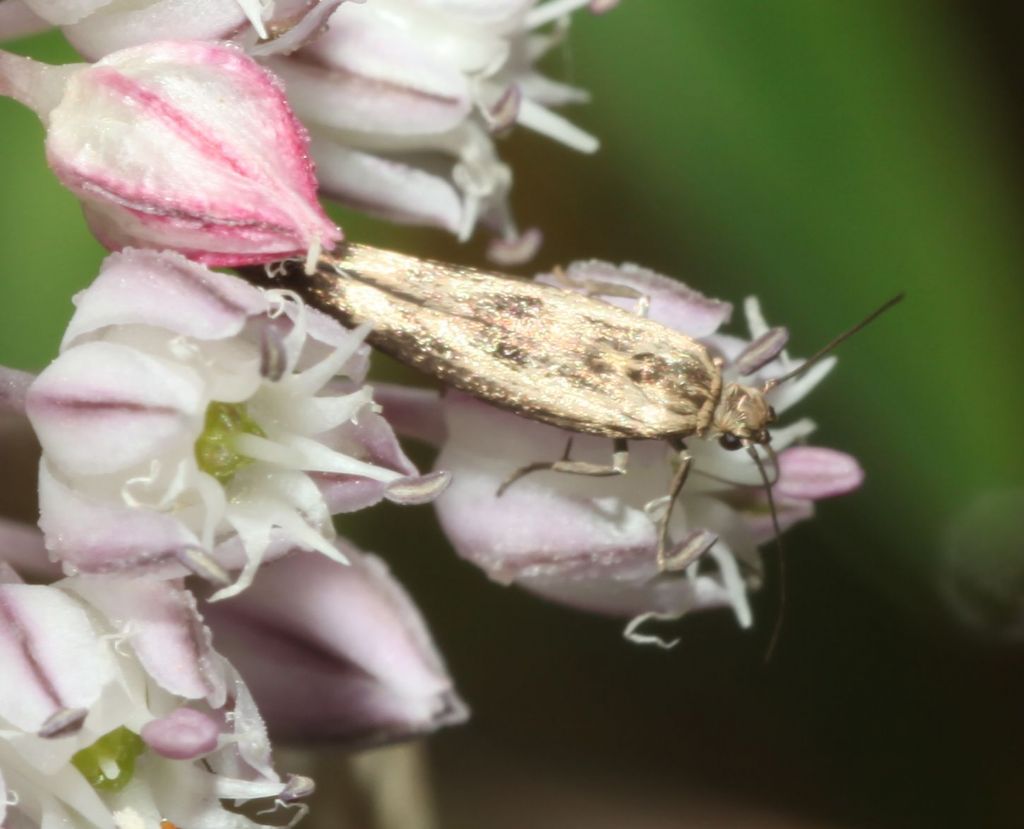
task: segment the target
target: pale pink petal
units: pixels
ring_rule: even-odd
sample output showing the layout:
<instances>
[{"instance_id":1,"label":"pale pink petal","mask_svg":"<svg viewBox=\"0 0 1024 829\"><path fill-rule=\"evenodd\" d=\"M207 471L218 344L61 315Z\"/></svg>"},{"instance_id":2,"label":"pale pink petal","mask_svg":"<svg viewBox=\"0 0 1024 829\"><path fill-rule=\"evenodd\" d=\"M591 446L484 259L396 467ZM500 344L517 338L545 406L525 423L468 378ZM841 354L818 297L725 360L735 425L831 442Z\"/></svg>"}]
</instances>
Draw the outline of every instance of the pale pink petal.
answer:
<instances>
[{"instance_id":1,"label":"pale pink petal","mask_svg":"<svg viewBox=\"0 0 1024 829\"><path fill-rule=\"evenodd\" d=\"M36 14L54 24L62 25L76 22L110 4L113 0L25 0L26 3Z\"/></svg>"},{"instance_id":2,"label":"pale pink petal","mask_svg":"<svg viewBox=\"0 0 1024 829\"><path fill-rule=\"evenodd\" d=\"M588 478L544 471L522 477L499 498L497 490L513 471L527 463L561 458L569 433L501 412L456 392L445 397L448 431L453 436L437 458L437 465L453 472L452 486L435 502L442 527L458 553L501 583L512 583L556 601L593 612L629 617L647 613L678 615L692 609L731 605L740 613L736 593L712 567L702 567L699 576L658 577L655 554L656 526L643 507L667 492L670 470L663 446L648 441L630 444L630 471L623 477ZM674 538L684 540L686 533L703 528L720 538L705 557L710 562L720 559L735 569L725 551L750 561L756 560L753 535L735 520L735 510L713 497L691 493L674 509ZM573 459L608 463L612 441L576 435L572 448Z\"/></svg>"},{"instance_id":3,"label":"pale pink petal","mask_svg":"<svg viewBox=\"0 0 1024 829\"><path fill-rule=\"evenodd\" d=\"M91 15L72 25L64 26L64 33L80 53L92 61L116 51L154 41L171 39L182 40L210 41L231 39L237 32L250 28L238 0L151 0L144 3L118 3L98 14Z\"/></svg>"},{"instance_id":4,"label":"pale pink petal","mask_svg":"<svg viewBox=\"0 0 1024 829\"><path fill-rule=\"evenodd\" d=\"M87 218L102 241L114 250L127 246L174 249L195 260L215 265L255 264L293 256L305 256L310 248L331 248L341 237L315 200L316 185L308 155L305 131L293 116L275 79L240 51L227 45L196 42L163 42L122 50L71 76L60 105L50 113L47 147L48 160L60 180L86 203Z\"/></svg>"},{"instance_id":5,"label":"pale pink petal","mask_svg":"<svg viewBox=\"0 0 1024 829\"><path fill-rule=\"evenodd\" d=\"M496 489L515 469L533 461L561 457L568 436L560 430L516 418L460 396L445 402L450 433L459 437L445 444L437 464L455 471L453 484L436 504L441 523L457 551L499 581L510 582L521 576L574 570L580 566L649 549L654 541L654 525L638 510L622 509L609 489L607 510L586 497L587 481L545 472L525 477L499 498ZM594 439L585 438L574 443L574 458L587 457ZM604 480L615 490L621 489L613 479Z\"/></svg>"},{"instance_id":6,"label":"pale pink petal","mask_svg":"<svg viewBox=\"0 0 1024 829\"><path fill-rule=\"evenodd\" d=\"M222 702L225 681L211 648L209 634L196 608L192 594L170 582L139 576L125 577L83 578L78 580L74 589L92 605L105 615L114 629L124 631L132 648L149 675L163 688L171 694L188 699L211 698Z\"/></svg>"},{"instance_id":7,"label":"pale pink petal","mask_svg":"<svg viewBox=\"0 0 1024 829\"><path fill-rule=\"evenodd\" d=\"M0 3L0 40L9 40L27 36L50 29L51 23L35 14L28 6L24 0L6 0Z\"/></svg>"},{"instance_id":8,"label":"pale pink petal","mask_svg":"<svg viewBox=\"0 0 1024 829\"><path fill-rule=\"evenodd\" d=\"M176 560L181 549L200 546L198 540L176 516L150 509L141 509L94 500L66 486L53 475L44 463L40 468L39 488L40 526L45 534L47 547L51 555L73 571L96 574L113 573L139 568L163 576L184 576L187 571Z\"/></svg>"},{"instance_id":9,"label":"pale pink petal","mask_svg":"<svg viewBox=\"0 0 1024 829\"><path fill-rule=\"evenodd\" d=\"M470 78L491 76L506 63L514 46L511 42L522 34L520 23L514 20L503 26L474 25L441 13L417 1L412 3L402 2L399 8L386 9L379 3L345 4L332 18L330 22L332 30L341 17L362 24L370 31L379 32L383 38L389 33L415 33L417 55L428 61L432 60L458 71Z\"/></svg>"},{"instance_id":10,"label":"pale pink petal","mask_svg":"<svg viewBox=\"0 0 1024 829\"><path fill-rule=\"evenodd\" d=\"M54 715L66 710L88 709L99 697L105 684L112 679L112 665L82 607L62 591L44 586L17 584L0 585L0 662L3 666L3 680L0 684L0 716L14 726L28 732L36 732Z\"/></svg>"},{"instance_id":11,"label":"pale pink petal","mask_svg":"<svg viewBox=\"0 0 1024 829\"><path fill-rule=\"evenodd\" d=\"M773 488L780 498L814 500L846 494L858 488L864 480L864 473L856 459L845 453L824 447L796 446L779 453L779 479Z\"/></svg>"},{"instance_id":12,"label":"pale pink petal","mask_svg":"<svg viewBox=\"0 0 1024 829\"><path fill-rule=\"evenodd\" d=\"M629 550L650 549L655 541L655 527L640 508L624 505L621 496L640 482L637 477L627 484L624 478L589 479L546 472L525 476L498 498L497 491L502 482L519 467L535 461L556 460L562 456L569 435L561 430L515 417L460 394L448 394L445 404L449 434L458 437L445 443L436 466L453 471L453 484L436 504L442 526L458 553L484 569L494 579L507 582L534 571L576 567L577 559L597 561ZM611 442L583 436L574 442L573 458L590 460L610 449ZM604 497L604 503L589 496Z\"/></svg>"},{"instance_id":13,"label":"pale pink petal","mask_svg":"<svg viewBox=\"0 0 1024 829\"><path fill-rule=\"evenodd\" d=\"M768 399L777 411L781 413L786 411L796 405L814 389L835 366L837 361L835 356L830 356L823 359L812 367L804 374L790 381L785 382L771 390L768 395ZM756 384L766 379L779 376L779 372L770 370L773 366L770 364L758 374L748 379Z\"/></svg>"},{"instance_id":14,"label":"pale pink petal","mask_svg":"<svg viewBox=\"0 0 1024 829\"><path fill-rule=\"evenodd\" d=\"M95 475L131 467L193 442L200 431L207 402L201 378L190 369L116 343L90 342L65 351L39 375L27 394L26 409L49 461L65 474Z\"/></svg>"},{"instance_id":15,"label":"pale pink petal","mask_svg":"<svg viewBox=\"0 0 1024 829\"><path fill-rule=\"evenodd\" d=\"M569 281L578 283L585 288L587 283L611 283L631 288L650 299L648 318L695 338L703 337L712 334L732 317L732 304L709 298L690 288L681 282L637 265L627 263L619 266L597 260L573 262L565 271ZM596 297L628 309L634 309L637 303L636 299L604 296L596 288ZM565 287L566 283L548 274L537 277L542 281Z\"/></svg>"},{"instance_id":16,"label":"pale pink petal","mask_svg":"<svg viewBox=\"0 0 1024 829\"><path fill-rule=\"evenodd\" d=\"M386 18L358 5L345 5L334 14L326 33L285 61L273 60L268 64L285 81L290 101L299 115L326 128L388 134L439 134L454 128L471 113L473 105L468 78L448 61L435 57L416 35L388 22Z\"/></svg>"},{"instance_id":17,"label":"pale pink petal","mask_svg":"<svg viewBox=\"0 0 1024 829\"><path fill-rule=\"evenodd\" d=\"M221 728L220 724L208 714L191 708L181 707L164 716L145 725L139 734L149 747L162 757L175 760L192 760L212 752L217 746Z\"/></svg>"},{"instance_id":18,"label":"pale pink petal","mask_svg":"<svg viewBox=\"0 0 1024 829\"><path fill-rule=\"evenodd\" d=\"M99 277L75 299L76 311L64 335L64 347L84 335L109 326L138 324L157 327L202 340L224 339L238 334L250 316L265 312L269 305L261 292L242 280L214 272L175 253L129 249L105 258Z\"/></svg>"},{"instance_id":19,"label":"pale pink petal","mask_svg":"<svg viewBox=\"0 0 1024 829\"><path fill-rule=\"evenodd\" d=\"M444 441L447 434L444 418L443 400L435 390L383 383L374 386L374 399L382 408L382 415L398 434L438 446Z\"/></svg>"},{"instance_id":20,"label":"pale pink petal","mask_svg":"<svg viewBox=\"0 0 1024 829\"><path fill-rule=\"evenodd\" d=\"M346 549L351 566L341 566L314 555L297 554L264 568L248 591L233 600L210 606L207 614L220 648L241 670L273 732L279 737L338 738L361 742L378 742L430 731L440 726L463 721L466 714L418 612L379 559Z\"/></svg>"},{"instance_id":21,"label":"pale pink petal","mask_svg":"<svg viewBox=\"0 0 1024 829\"><path fill-rule=\"evenodd\" d=\"M475 24L490 25L516 18L524 14L534 4L535 0L418 0L419 4L435 11L463 18Z\"/></svg>"},{"instance_id":22,"label":"pale pink petal","mask_svg":"<svg viewBox=\"0 0 1024 829\"><path fill-rule=\"evenodd\" d=\"M319 437L327 445L349 447L349 453L368 463L404 474L402 486L415 490L416 482L424 482L415 466L404 453L387 419L373 412L362 412L357 423L348 422ZM315 477L332 514L349 512L374 505L389 495L393 483L351 475L319 473Z\"/></svg>"},{"instance_id":23,"label":"pale pink petal","mask_svg":"<svg viewBox=\"0 0 1024 829\"><path fill-rule=\"evenodd\" d=\"M456 234L460 228L463 210L460 194L447 176L415 165L406 160L367 153L345 147L326 134L313 129L311 151L316 161L319 180L324 194L371 215L402 223L437 227Z\"/></svg>"},{"instance_id":24,"label":"pale pink petal","mask_svg":"<svg viewBox=\"0 0 1024 829\"><path fill-rule=\"evenodd\" d=\"M289 303L285 307L285 315L294 324L301 320L309 337L333 351L344 350L348 356L342 368L344 377L348 384L345 389L353 391L363 384L368 373L372 351L363 341L367 330L350 329L339 324L337 320L318 310L307 305L300 307ZM296 370L301 371L308 367L304 356ZM335 379L325 389L332 390L339 381ZM316 363L326 355L322 354L316 359L309 358Z\"/></svg>"}]
</instances>

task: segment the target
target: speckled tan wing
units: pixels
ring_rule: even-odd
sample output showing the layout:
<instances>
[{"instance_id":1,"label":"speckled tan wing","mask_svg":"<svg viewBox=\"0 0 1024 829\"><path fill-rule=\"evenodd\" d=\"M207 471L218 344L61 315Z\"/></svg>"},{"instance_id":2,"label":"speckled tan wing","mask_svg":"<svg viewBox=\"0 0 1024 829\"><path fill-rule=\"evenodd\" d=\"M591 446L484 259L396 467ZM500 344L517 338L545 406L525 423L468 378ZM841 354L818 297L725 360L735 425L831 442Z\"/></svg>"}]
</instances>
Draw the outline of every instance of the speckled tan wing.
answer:
<instances>
[{"instance_id":1,"label":"speckled tan wing","mask_svg":"<svg viewBox=\"0 0 1024 829\"><path fill-rule=\"evenodd\" d=\"M451 386L520 415L574 431L612 437L653 438L700 433L708 426L720 393L722 377L703 346L683 334L599 300L537 282L438 263L358 245L351 245L331 260L335 269L322 266L314 276L291 274L288 284L314 306L349 324L373 323L368 340L377 348Z\"/></svg>"}]
</instances>

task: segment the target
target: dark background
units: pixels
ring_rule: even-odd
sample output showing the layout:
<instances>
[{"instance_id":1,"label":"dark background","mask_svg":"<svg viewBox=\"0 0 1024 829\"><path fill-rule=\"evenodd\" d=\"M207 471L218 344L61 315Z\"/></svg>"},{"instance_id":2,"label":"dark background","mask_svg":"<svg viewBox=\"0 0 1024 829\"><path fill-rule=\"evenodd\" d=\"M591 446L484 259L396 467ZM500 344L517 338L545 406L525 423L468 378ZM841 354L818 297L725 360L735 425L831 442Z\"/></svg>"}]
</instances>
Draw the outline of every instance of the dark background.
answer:
<instances>
[{"instance_id":1,"label":"dark background","mask_svg":"<svg viewBox=\"0 0 1024 829\"><path fill-rule=\"evenodd\" d=\"M781 646L767 666L762 659L781 595L775 579L756 597L756 628L740 632L728 611L691 617L678 625L684 642L671 654L630 646L621 639L621 622L583 616L490 583L450 552L429 509L377 509L355 517L343 530L389 559L426 614L475 719L432 742L445 827L566 826L683 826L1024 827L1024 652L1020 635L1024 618L1024 361L1021 357L1024 293L1021 30L1016 4L897 0L627 0L605 18L579 17L567 48L552 57L550 71L593 90L594 102L571 116L603 139L599 155L586 158L520 131L501 148L516 170L515 207L523 224L544 227L547 239L536 269L584 257L641 262L733 302L756 292L771 321L790 326L795 353L808 353L899 289L908 302L842 350L839 367L800 409L819 423L818 441L856 454L869 475L861 492L820 506L818 519L788 534L787 604ZM35 117L0 100L4 302L0 303L0 362L35 370L51 359L70 311L69 296L93 277L102 254L45 166ZM463 248L431 231L399 230L339 211L349 237L464 262L480 262L480 243ZM53 60L70 59L55 37L24 43L24 51Z\"/></svg>"}]
</instances>

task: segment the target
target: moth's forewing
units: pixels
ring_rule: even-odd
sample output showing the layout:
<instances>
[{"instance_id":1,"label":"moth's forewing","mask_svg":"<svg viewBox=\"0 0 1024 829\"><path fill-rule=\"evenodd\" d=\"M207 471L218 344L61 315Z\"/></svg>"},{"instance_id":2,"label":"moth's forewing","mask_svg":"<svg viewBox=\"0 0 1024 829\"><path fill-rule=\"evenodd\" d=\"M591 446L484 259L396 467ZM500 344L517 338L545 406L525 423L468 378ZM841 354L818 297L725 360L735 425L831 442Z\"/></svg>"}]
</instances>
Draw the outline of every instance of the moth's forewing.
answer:
<instances>
[{"instance_id":1,"label":"moth's forewing","mask_svg":"<svg viewBox=\"0 0 1024 829\"><path fill-rule=\"evenodd\" d=\"M443 382L520 415L579 432L617 437L654 438L703 432L709 423L721 390L721 375L702 345L680 333L602 301L540 283L418 259L351 244L334 262L336 271L322 267L313 277L295 276L292 284L312 305L351 324L369 322L374 326L368 340L381 350Z\"/></svg>"}]
</instances>

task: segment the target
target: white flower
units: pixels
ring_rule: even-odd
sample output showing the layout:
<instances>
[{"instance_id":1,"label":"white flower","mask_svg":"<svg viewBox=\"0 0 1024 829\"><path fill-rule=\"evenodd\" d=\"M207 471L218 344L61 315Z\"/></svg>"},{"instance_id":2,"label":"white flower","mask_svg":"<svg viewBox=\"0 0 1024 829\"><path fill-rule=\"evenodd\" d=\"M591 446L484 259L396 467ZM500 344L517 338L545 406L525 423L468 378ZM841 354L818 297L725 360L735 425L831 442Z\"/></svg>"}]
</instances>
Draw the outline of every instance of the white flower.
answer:
<instances>
[{"instance_id":1,"label":"white flower","mask_svg":"<svg viewBox=\"0 0 1024 829\"><path fill-rule=\"evenodd\" d=\"M267 62L284 79L291 103L310 130L321 190L358 208L392 220L439 227L466 239L479 221L500 235L491 253L505 262L528 258L539 243L538 233L519 234L507 204L513 174L497 155L492 137L517 123L544 134L578 151L593 152L598 141L553 111L553 107L588 100L584 91L548 79L536 69L536 62L563 39L571 11L587 5L586 0L497 0L376 0L362 4L345 3L332 15L327 32L291 56Z\"/></svg>"},{"instance_id":2,"label":"white flower","mask_svg":"<svg viewBox=\"0 0 1024 829\"><path fill-rule=\"evenodd\" d=\"M90 827L132 829L138 826L157 827L164 821L197 829L248 829L256 824L222 807L221 799L287 798L296 785L281 780L273 770L265 730L246 689L230 666L209 647L208 636L189 593L170 582L136 578L69 579L52 586L21 584L7 568L0 584L0 658L4 679L0 691L0 819L7 825Z\"/></svg>"},{"instance_id":3,"label":"white flower","mask_svg":"<svg viewBox=\"0 0 1024 829\"><path fill-rule=\"evenodd\" d=\"M44 448L40 474L40 521L51 555L62 560L68 572L103 573L138 568L172 577L189 570L225 583L224 569L245 565L237 581L218 596L235 594L250 582L260 561L298 547L344 561L333 543L332 513L361 508L386 497L404 502L430 499L447 480L443 475L418 480L387 425L375 412L370 389L363 385L368 360L362 331L349 331L284 292L260 290L239 279L215 273L176 254L130 251L108 257L96 282L76 298L77 309L65 335L60 357L40 374L27 393L26 410Z\"/></svg>"}]
</instances>

